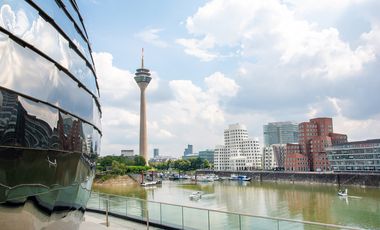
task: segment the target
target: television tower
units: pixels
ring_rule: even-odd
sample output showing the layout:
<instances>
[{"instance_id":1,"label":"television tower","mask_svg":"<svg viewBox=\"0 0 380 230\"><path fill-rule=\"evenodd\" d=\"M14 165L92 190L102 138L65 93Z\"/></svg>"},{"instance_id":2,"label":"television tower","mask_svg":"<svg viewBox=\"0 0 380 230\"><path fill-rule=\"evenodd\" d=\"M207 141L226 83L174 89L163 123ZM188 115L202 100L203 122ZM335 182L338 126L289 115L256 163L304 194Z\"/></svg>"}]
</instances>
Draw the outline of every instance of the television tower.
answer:
<instances>
[{"instance_id":1,"label":"television tower","mask_svg":"<svg viewBox=\"0 0 380 230\"><path fill-rule=\"evenodd\" d=\"M148 165L148 161L147 140L147 132L146 109L145 90L150 82L152 78L150 76L150 70L145 68L144 67L144 49L142 49L141 62L141 68L137 69L136 70L135 76L134 78L140 89L140 129L139 148L139 152L140 156L143 156L146 162L146 165Z\"/></svg>"}]
</instances>

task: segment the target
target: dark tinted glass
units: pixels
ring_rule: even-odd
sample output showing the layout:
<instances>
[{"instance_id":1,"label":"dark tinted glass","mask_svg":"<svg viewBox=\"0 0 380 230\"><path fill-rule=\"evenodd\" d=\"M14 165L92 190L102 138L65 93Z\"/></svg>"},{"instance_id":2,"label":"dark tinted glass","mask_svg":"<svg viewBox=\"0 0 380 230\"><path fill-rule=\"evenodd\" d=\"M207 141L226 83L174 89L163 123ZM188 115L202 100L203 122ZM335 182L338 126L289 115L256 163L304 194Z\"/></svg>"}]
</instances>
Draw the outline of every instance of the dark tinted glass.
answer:
<instances>
[{"instance_id":1,"label":"dark tinted glass","mask_svg":"<svg viewBox=\"0 0 380 230\"><path fill-rule=\"evenodd\" d=\"M0 89L0 144L3 145L24 147L46 149L54 149L59 150L81 152L88 155L99 154L100 138L100 133L91 125L73 116L60 111L57 109L46 104L28 99L6 90Z\"/></svg>"}]
</instances>

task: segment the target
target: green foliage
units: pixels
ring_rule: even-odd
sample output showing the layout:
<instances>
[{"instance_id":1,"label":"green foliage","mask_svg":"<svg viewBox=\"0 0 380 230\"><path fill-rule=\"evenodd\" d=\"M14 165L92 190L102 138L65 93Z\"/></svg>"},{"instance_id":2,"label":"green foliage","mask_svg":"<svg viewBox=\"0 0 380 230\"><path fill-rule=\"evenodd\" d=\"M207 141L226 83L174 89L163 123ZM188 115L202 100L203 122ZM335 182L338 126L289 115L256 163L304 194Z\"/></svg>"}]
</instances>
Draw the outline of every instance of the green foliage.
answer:
<instances>
[{"instance_id":1,"label":"green foliage","mask_svg":"<svg viewBox=\"0 0 380 230\"><path fill-rule=\"evenodd\" d=\"M205 159L203 163L203 168L211 168L211 165L207 159Z\"/></svg>"},{"instance_id":2,"label":"green foliage","mask_svg":"<svg viewBox=\"0 0 380 230\"><path fill-rule=\"evenodd\" d=\"M105 178L100 178L106 180L111 175L124 175L127 173L141 173L142 171L146 171L152 168L148 166L145 166L145 159L141 156L128 157L124 156L106 156L104 157L99 157L97 163L97 170L99 174L103 174Z\"/></svg>"},{"instance_id":3,"label":"green foliage","mask_svg":"<svg viewBox=\"0 0 380 230\"><path fill-rule=\"evenodd\" d=\"M145 166L146 164L146 160L144 159L145 158L139 155L135 155L134 158L134 165L137 166Z\"/></svg>"},{"instance_id":4,"label":"green foliage","mask_svg":"<svg viewBox=\"0 0 380 230\"><path fill-rule=\"evenodd\" d=\"M171 168L172 168L179 171L188 171L195 170L203 168L209 168L211 167L210 163L206 160L202 160L202 159L198 157L199 158L192 158L187 160L181 159L180 159L173 161L170 160L166 162L162 162L150 163L151 166L158 170L167 170Z\"/></svg>"}]
</instances>

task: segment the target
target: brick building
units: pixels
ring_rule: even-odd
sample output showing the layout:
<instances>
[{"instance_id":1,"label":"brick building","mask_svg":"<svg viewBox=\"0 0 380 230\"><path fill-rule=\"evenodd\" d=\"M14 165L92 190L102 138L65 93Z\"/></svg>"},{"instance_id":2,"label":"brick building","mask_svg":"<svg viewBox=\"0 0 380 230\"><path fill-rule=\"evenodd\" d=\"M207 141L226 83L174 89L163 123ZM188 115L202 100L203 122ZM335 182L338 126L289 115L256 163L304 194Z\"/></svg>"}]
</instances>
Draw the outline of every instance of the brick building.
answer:
<instances>
[{"instance_id":1,"label":"brick building","mask_svg":"<svg viewBox=\"0 0 380 230\"><path fill-rule=\"evenodd\" d=\"M325 149L335 144L343 143L347 142L347 135L343 134L333 133L333 123L332 118L316 118L311 120L308 122L303 122L299 124L299 144L287 144L287 152L285 162L285 169L292 171L329 171L331 169ZM306 170L304 170L306 166Z\"/></svg>"}]
</instances>

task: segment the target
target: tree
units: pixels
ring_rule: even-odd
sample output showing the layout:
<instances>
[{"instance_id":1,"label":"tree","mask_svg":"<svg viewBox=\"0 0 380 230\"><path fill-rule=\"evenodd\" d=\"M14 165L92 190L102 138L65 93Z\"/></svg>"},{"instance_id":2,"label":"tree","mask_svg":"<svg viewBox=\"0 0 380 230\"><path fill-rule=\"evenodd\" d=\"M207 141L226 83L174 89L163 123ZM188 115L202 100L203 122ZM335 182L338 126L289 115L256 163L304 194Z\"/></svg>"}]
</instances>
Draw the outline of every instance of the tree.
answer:
<instances>
[{"instance_id":1,"label":"tree","mask_svg":"<svg viewBox=\"0 0 380 230\"><path fill-rule=\"evenodd\" d=\"M135 155L134 158L134 165L137 166L144 166L146 165L146 161L143 156L137 155Z\"/></svg>"},{"instance_id":2,"label":"tree","mask_svg":"<svg viewBox=\"0 0 380 230\"><path fill-rule=\"evenodd\" d=\"M208 160L206 158L203 162L203 168L211 168L211 166Z\"/></svg>"},{"instance_id":3,"label":"tree","mask_svg":"<svg viewBox=\"0 0 380 230\"><path fill-rule=\"evenodd\" d=\"M175 161L174 162L174 168L178 170L180 174L181 171L187 171L191 169L191 163L187 160L179 159Z\"/></svg>"}]
</instances>

